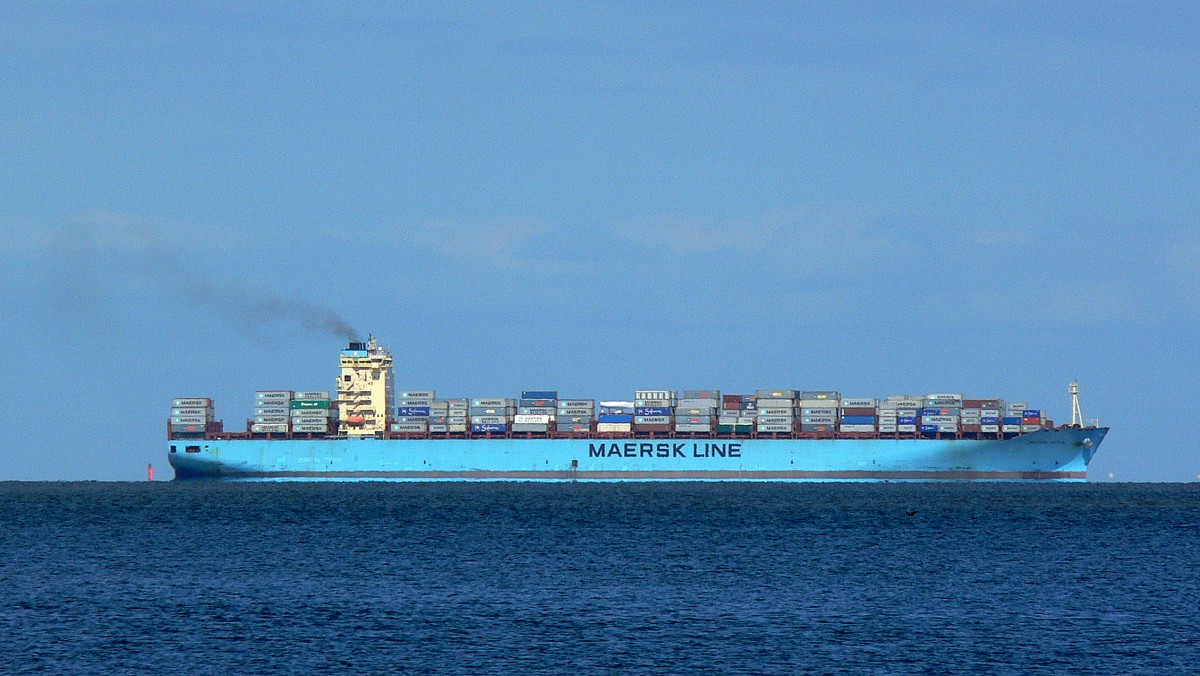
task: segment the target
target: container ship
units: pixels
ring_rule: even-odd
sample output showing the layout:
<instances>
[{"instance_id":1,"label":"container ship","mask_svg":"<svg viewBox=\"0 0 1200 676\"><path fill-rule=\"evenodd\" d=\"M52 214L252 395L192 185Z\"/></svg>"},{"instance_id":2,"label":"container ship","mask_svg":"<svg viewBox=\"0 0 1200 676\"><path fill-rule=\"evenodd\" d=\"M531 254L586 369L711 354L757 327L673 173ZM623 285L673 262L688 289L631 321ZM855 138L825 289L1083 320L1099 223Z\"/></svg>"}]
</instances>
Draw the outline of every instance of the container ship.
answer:
<instances>
[{"instance_id":1,"label":"container ship","mask_svg":"<svg viewBox=\"0 0 1200 676\"><path fill-rule=\"evenodd\" d=\"M1060 426L1026 403L942 393L864 398L844 397L837 391L758 390L751 394L730 394L714 390L639 390L628 400L567 399L550 390L522 391L519 397L438 398L433 390L395 388L392 355L373 338L342 349L336 391L265 390L254 393L254 413L242 431L226 431L208 397L174 398L168 425L168 456L177 480L604 481L712 480L741 481L1086 481L1089 463L1109 429L1083 423L1076 384L1072 383L1073 424Z\"/></svg>"}]
</instances>

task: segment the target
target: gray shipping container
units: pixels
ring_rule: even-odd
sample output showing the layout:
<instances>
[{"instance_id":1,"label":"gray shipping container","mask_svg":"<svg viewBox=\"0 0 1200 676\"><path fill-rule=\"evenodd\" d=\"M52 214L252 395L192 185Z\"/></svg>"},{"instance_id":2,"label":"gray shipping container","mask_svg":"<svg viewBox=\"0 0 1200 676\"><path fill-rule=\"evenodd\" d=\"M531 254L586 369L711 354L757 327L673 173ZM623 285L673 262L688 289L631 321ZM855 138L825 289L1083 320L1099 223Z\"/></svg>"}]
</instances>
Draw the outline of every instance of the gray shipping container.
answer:
<instances>
[{"instance_id":1,"label":"gray shipping container","mask_svg":"<svg viewBox=\"0 0 1200 676\"><path fill-rule=\"evenodd\" d=\"M251 428L252 433L287 433L289 425L283 424L254 424Z\"/></svg>"},{"instance_id":2,"label":"gray shipping container","mask_svg":"<svg viewBox=\"0 0 1200 676\"><path fill-rule=\"evenodd\" d=\"M549 425L545 423L520 423L516 424L513 424L510 429L514 432L547 432L549 428Z\"/></svg>"},{"instance_id":3,"label":"gray shipping container","mask_svg":"<svg viewBox=\"0 0 1200 676\"><path fill-rule=\"evenodd\" d=\"M172 400L172 408L212 408L212 398L176 398Z\"/></svg>"},{"instance_id":4,"label":"gray shipping container","mask_svg":"<svg viewBox=\"0 0 1200 676\"><path fill-rule=\"evenodd\" d=\"M685 423L677 423L674 429L678 432L711 432L711 424Z\"/></svg>"},{"instance_id":5,"label":"gray shipping container","mask_svg":"<svg viewBox=\"0 0 1200 676\"><path fill-rule=\"evenodd\" d=\"M171 408L171 417L190 416L198 416L211 418L214 412L212 408L202 408L191 407L189 408Z\"/></svg>"},{"instance_id":6,"label":"gray shipping container","mask_svg":"<svg viewBox=\"0 0 1200 676\"><path fill-rule=\"evenodd\" d=\"M170 424L175 425L205 425L210 420L204 416L174 416L170 418Z\"/></svg>"},{"instance_id":7,"label":"gray shipping container","mask_svg":"<svg viewBox=\"0 0 1200 676\"><path fill-rule=\"evenodd\" d=\"M696 407L690 408L677 407L674 411L676 416L710 416L715 415L718 409L716 407L694 408Z\"/></svg>"},{"instance_id":8,"label":"gray shipping container","mask_svg":"<svg viewBox=\"0 0 1200 676\"><path fill-rule=\"evenodd\" d=\"M328 433L328 425L316 424L304 423L306 424L293 424L292 429L293 433Z\"/></svg>"},{"instance_id":9,"label":"gray shipping container","mask_svg":"<svg viewBox=\"0 0 1200 676\"><path fill-rule=\"evenodd\" d=\"M430 424L428 432L433 433L445 433L449 431L448 424Z\"/></svg>"},{"instance_id":10,"label":"gray shipping container","mask_svg":"<svg viewBox=\"0 0 1200 676\"><path fill-rule=\"evenodd\" d=\"M844 424L840 426L842 432L857 433L872 432L876 431L875 425L869 424L852 424L848 425Z\"/></svg>"},{"instance_id":11,"label":"gray shipping container","mask_svg":"<svg viewBox=\"0 0 1200 676\"><path fill-rule=\"evenodd\" d=\"M845 408L874 408L878 406L878 400L870 398L847 398L840 401L840 407Z\"/></svg>"},{"instance_id":12,"label":"gray shipping container","mask_svg":"<svg viewBox=\"0 0 1200 676\"><path fill-rule=\"evenodd\" d=\"M756 405L759 408L795 408L795 400L782 398L763 398L757 400Z\"/></svg>"},{"instance_id":13,"label":"gray shipping container","mask_svg":"<svg viewBox=\"0 0 1200 676\"><path fill-rule=\"evenodd\" d=\"M330 391L298 391L293 394L293 399L300 400L330 400Z\"/></svg>"},{"instance_id":14,"label":"gray shipping container","mask_svg":"<svg viewBox=\"0 0 1200 676\"><path fill-rule=\"evenodd\" d=\"M802 415L807 416L836 416L839 409L826 407L814 407L812 408L801 408Z\"/></svg>"},{"instance_id":15,"label":"gray shipping container","mask_svg":"<svg viewBox=\"0 0 1200 676\"><path fill-rule=\"evenodd\" d=\"M756 419L760 425L788 425L789 427L794 423L794 418L790 416L771 416L769 417L760 417Z\"/></svg>"},{"instance_id":16,"label":"gray shipping container","mask_svg":"<svg viewBox=\"0 0 1200 676\"><path fill-rule=\"evenodd\" d=\"M878 427L880 433L893 433L897 432L897 425L893 424L884 424L880 423Z\"/></svg>"},{"instance_id":17,"label":"gray shipping container","mask_svg":"<svg viewBox=\"0 0 1200 676\"><path fill-rule=\"evenodd\" d=\"M521 407L523 408L518 408L517 413L521 415L546 415L555 416L559 410L554 407Z\"/></svg>"},{"instance_id":18,"label":"gray shipping container","mask_svg":"<svg viewBox=\"0 0 1200 676\"><path fill-rule=\"evenodd\" d=\"M797 394L796 390L755 390L755 396L759 399L795 399Z\"/></svg>"},{"instance_id":19,"label":"gray shipping container","mask_svg":"<svg viewBox=\"0 0 1200 676\"><path fill-rule=\"evenodd\" d=\"M393 432L406 433L416 433L428 431L428 424L424 422L405 422L403 423L392 423L389 429Z\"/></svg>"},{"instance_id":20,"label":"gray shipping container","mask_svg":"<svg viewBox=\"0 0 1200 676\"><path fill-rule=\"evenodd\" d=\"M792 408L765 408L759 407L756 412L758 417L769 416L793 416L796 411Z\"/></svg>"},{"instance_id":21,"label":"gray shipping container","mask_svg":"<svg viewBox=\"0 0 1200 676\"><path fill-rule=\"evenodd\" d=\"M646 424L670 424L672 419L671 416L636 416L634 419L634 423L639 425Z\"/></svg>"},{"instance_id":22,"label":"gray shipping container","mask_svg":"<svg viewBox=\"0 0 1200 676\"><path fill-rule=\"evenodd\" d=\"M290 422L294 425L318 425L328 427L329 423L328 418L305 416L303 417L292 417Z\"/></svg>"},{"instance_id":23,"label":"gray shipping container","mask_svg":"<svg viewBox=\"0 0 1200 676\"><path fill-rule=\"evenodd\" d=\"M475 425L500 424L506 424L508 421L508 416L486 415L481 416L471 416L471 423Z\"/></svg>"},{"instance_id":24,"label":"gray shipping container","mask_svg":"<svg viewBox=\"0 0 1200 676\"><path fill-rule=\"evenodd\" d=\"M273 415L269 416L257 416L253 419L255 424L287 424L289 421L289 416L285 415Z\"/></svg>"},{"instance_id":25,"label":"gray shipping container","mask_svg":"<svg viewBox=\"0 0 1200 676\"><path fill-rule=\"evenodd\" d=\"M413 399L409 398L407 399L401 399L396 402L396 406L401 407L434 407L434 400L430 399Z\"/></svg>"},{"instance_id":26,"label":"gray shipping container","mask_svg":"<svg viewBox=\"0 0 1200 676\"><path fill-rule=\"evenodd\" d=\"M170 431L173 433L202 433L206 431L205 425L170 425Z\"/></svg>"},{"instance_id":27,"label":"gray shipping container","mask_svg":"<svg viewBox=\"0 0 1200 676\"><path fill-rule=\"evenodd\" d=\"M805 416L801 418L802 424L821 425L831 425L836 422L837 418L836 416Z\"/></svg>"},{"instance_id":28,"label":"gray shipping container","mask_svg":"<svg viewBox=\"0 0 1200 676\"><path fill-rule=\"evenodd\" d=\"M511 409L504 407L473 406L468 409L469 415L474 416L498 416L515 414L515 408Z\"/></svg>"},{"instance_id":29,"label":"gray shipping container","mask_svg":"<svg viewBox=\"0 0 1200 676\"><path fill-rule=\"evenodd\" d=\"M837 402L841 399L840 393L833 391L805 391L800 393L798 398L806 400L821 400Z\"/></svg>"},{"instance_id":30,"label":"gray shipping container","mask_svg":"<svg viewBox=\"0 0 1200 676\"><path fill-rule=\"evenodd\" d=\"M757 431L764 433L790 433L793 429L792 425L772 424L765 424L759 423L757 426Z\"/></svg>"},{"instance_id":31,"label":"gray shipping container","mask_svg":"<svg viewBox=\"0 0 1200 676\"><path fill-rule=\"evenodd\" d=\"M273 406L265 407L256 407L254 410L254 416L279 415L289 416L291 411L290 407L284 406Z\"/></svg>"},{"instance_id":32,"label":"gray shipping container","mask_svg":"<svg viewBox=\"0 0 1200 676\"><path fill-rule=\"evenodd\" d=\"M572 409L581 408L594 409L594 400L559 400L556 406L560 409Z\"/></svg>"},{"instance_id":33,"label":"gray shipping container","mask_svg":"<svg viewBox=\"0 0 1200 676\"><path fill-rule=\"evenodd\" d=\"M720 406L720 401L716 399L706 398L687 398L678 400L677 406L681 408L716 408Z\"/></svg>"},{"instance_id":34,"label":"gray shipping container","mask_svg":"<svg viewBox=\"0 0 1200 676\"><path fill-rule=\"evenodd\" d=\"M563 408L559 407L555 415L562 416L586 416L590 417L593 413L593 409L576 407L570 408Z\"/></svg>"},{"instance_id":35,"label":"gray shipping container","mask_svg":"<svg viewBox=\"0 0 1200 676\"><path fill-rule=\"evenodd\" d=\"M400 399L427 399L431 400L436 398L436 393L432 390L413 390L403 389L396 392L395 396Z\"/></svg>"},{"instance_id":36,"label":"gray shipping container","mask_svg":"<svg viewBox=\"0 0 1200 676\"><path fill-rule=\"evenodd\" d=\"M471 400L471 407L498 408L515 407L515 400L503 398L480 398Z\"/></svg>"},{"instance_id":37,"label":"gray shipping container","mask_svg":"<svg viewBox=\"0 0 1200 676\"><path fill-rule=\"evenodd\" d=\"M634 404L635 407L672 407L676 405L676 399L635 399Z\"/></svg>"}]
</instances>

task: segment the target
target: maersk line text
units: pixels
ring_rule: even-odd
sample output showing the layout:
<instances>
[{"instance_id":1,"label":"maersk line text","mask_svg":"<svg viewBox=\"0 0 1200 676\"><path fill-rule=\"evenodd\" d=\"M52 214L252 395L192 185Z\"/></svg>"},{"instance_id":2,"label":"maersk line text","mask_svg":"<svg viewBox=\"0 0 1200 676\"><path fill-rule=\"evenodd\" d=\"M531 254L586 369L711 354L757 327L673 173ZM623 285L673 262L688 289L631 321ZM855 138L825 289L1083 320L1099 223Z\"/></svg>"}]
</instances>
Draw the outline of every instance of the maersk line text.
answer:
<instances>
[{"instance_id":1,"label":"maersk line text","mask_svg":"<svg viewBox=\"0 0 1200 676\"><path fill-rule=\"evenodd\" d=\"M589 443L589 457L623 457L627 458L648 457L741 457L741 443L698 443L676 442L668 443L629 442L625 443Z\"/></svg>"}]
</instances>

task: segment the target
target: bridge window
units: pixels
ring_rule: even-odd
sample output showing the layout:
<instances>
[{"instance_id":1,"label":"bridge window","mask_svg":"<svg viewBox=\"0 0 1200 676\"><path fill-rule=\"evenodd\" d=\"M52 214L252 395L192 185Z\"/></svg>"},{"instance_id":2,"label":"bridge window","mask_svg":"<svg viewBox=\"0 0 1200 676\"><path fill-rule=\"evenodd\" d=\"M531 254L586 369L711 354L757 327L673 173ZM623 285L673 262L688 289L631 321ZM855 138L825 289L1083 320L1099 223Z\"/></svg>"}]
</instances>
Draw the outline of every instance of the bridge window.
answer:
<instances>
[{"instance_id":1,"label":"bridge window","mask_svg":"<svg viewBox=\"0 0 1200 676\"><path fill-rule=\"evenodd\" d=\"M185 451L188 453L200 453L200 446L196 445L194 446L186 446Z\"/></svg>"}]
</instances>

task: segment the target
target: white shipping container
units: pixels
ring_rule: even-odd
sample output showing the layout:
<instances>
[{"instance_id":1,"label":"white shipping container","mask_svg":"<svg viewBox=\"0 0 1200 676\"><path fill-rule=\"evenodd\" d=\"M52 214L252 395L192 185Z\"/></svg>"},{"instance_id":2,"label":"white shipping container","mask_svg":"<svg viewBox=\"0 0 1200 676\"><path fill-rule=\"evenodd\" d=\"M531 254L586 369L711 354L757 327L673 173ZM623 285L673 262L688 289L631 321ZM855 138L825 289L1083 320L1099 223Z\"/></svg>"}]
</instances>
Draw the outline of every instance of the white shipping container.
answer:
<instances>
[{"instance_id":1,"label":"white shipping container","mask_svg":"<svg viewBox=\"0 0 1200 676\"><path fill-rule=\"evenodd\" d=\"M611 401L601 401L600 404L602 407L621 408L635 408L635 402L623 400L613 400Z\"/></svg>"},{"instance_id":2,"label":"white shipping container","mask_svg":"<svg viewBox=\"0 0 1200 676\"><path fill-rule=\"evenodd\" d=\"M982 417L1001 417L1001 412L997 409L981 409L980 413Z\"/></svg>"},{"instance_id":3,"label":"white shipping container","mask_svg":"<svg viewBox=\"0 0 1200 676\"><path fill-rule=\"evenodd\" d=\"M1021 431L1021 425L1002 425L1002 433L1017 433Z\"/></svg>"},{"instance_id":4,"label":"white shipping container","mask_svg":"<svg viewBox=\"0 0 1200 676\"><path fill-rule=\"evenodd\" d=\"M958 430L958 426L955 424L938 424L938 433L956 433Z\"/></svg>"},{"instance_id":5,"label":"white shipping container","mask_svg":"<svg viewBox=\"0 0 1200 676\"><path fill-rule=\"evenodd\" d=\"M781 415L790 416L794 415L794 409L790 407L784 408L763 408L761 407L757 409L757 414L759 417L768 416L779 416Z\"/></svg>"},{"instance_id":6,"label":"white shipping container","mask_svg":"<svg viewBox=\"0 0 1200 676\"><path fill-rule=\"evenodd\" d=\"M637 390L635 393L635 399L652 400L668 400L676 398L676 393L673 391L661 390Z\"/></svg>"},{"instance_id":7,"label":"white shipping container","mask_svg":"<svg viewBox=\"0 0 1200 676\"><path fill-rule=\"evenodd\" d=\"M394 394L399 399L436 399L436 393L432 390L405 390L401 389Z\"/></svg>"},{"instance_id":8,"label":"white shipping container","mask_svg":"<svg viewBox=\"0 0 1200 676\"><path fill-rule=\"evenodd\" d=\"M548 415L533 414L531 415L516 415L513 420L514 424L547 424L552 421L552 416Z\"/></svg>"},{"instance_id":9,"label":"white shipping container","mask_svg":"<svg viewBox=\"0 0 1200 676\"><path fill-rule=\"evenodd\" d=\"M794 421L794 418L790 416L768 416L766 417L758 417L757 420L760 425L770 425L774 424L787 425L792 425Z\"/></svg>"},{"instance_id":10,"label":"white shipping container","mask_svg":"<svg viewBox=\"0 0 1200 676\"><path fill-rule=\"evenodd\" d=\"M937 425L946 424L957 424L958 420L958 416L942 416L923 416L921 420L923 424L939 424Z\"/></svg>"},{"instance_id":11,"label":"white shipping container","mask_svg":"<svg viewBox=\"0 0 1200 676\"><path fill-rule=\"evenodd\" d=\"M508 424L508 416L496 416L493 415L489 416L471 416L471 423L475 425L500 424Z\"/></svg>"},{"instance_id":12,"label":"white shipping container","mask_svg":"<svg viewBox=\"0 0 1200 676\"><path fill-rule=\"evenodd\" d=\"M512 399L500 398L481 398L479 399L472 399L470 406L475 407L500 408L515 407L516 401Z\"/></svg>"},{"instance_id":13,"label":"white shipping container","mask_svg":"<svg viewBox=\"0 0 1200 676\"><path fill-rule=\"evenodd\" d=\"M984 433L997 433L1000 431L1000 427L997 425L981 425L980 431Z\"/></svg>"},{"instance_id":14,"label":"white shipping container","mask_svg":"<svg viewBox=\"0 0 1200 676\"><path fill-rule=\"evenodd\" d=\"M838 408L822 407L805 407L801 409L802 415L807 416L837 416Z\"/></svg>"},{"instance_id":15,"label":"white shipping container","mask_svg":"<svg viewBox=\"0 0 1200 676\"><path fill-rule=\"evenodd\" d=\"M901 433L913 433L917 431L917 426L910 424L902 424L897 426L897 431Z\"/></svg>"},{"instance_id":16,"label":"white shipping container","mask_svg":"<svg viewBox=\"0 0 1200 676\"><path fill-rule=\"evenodd\" d=\"M289 423L289 417L285 415L273 415L269 416L256 416L254 419L254 424L285 424Z\"/></svg>"},{"instance_id":17,"label":"white shipping container","mask_svg":"<svg viewBox=\"0 0 1200 676\"><path fill-rule=\"evenodd\" d=\"M293 398L297 400L330 400L330 393L327 391L298 391L293 394Z\"/></svg>"},{"instance_id":18,"label":"white shipping container","mask_svg":"<svg viewBox=\"0 0 1200 676\"><path fill-rule=\"evenodd\" d=\"M171 417L188 416L199 416L211 418L214 412L213 409L200 407L191 407L187 408L172 408L171 413Z\"/></svg>"},{"instance_id":19,"label":"white shipping container","mask_svg":"<svg viewBox=\"0 0 1200 676\"><path fill-rule=\"evenodd\" d=\"M1024 425L1024 424L1020 426L1020 431L1024 433L1040 431L1043 428L1039 425Z\"/></svg>"},{"instance_id":20,"label":"white shipping container","mask_svg":"<svg viewBox=\"0 0 1200 676\"><path fill-rule=\"evenodd\" d=\"M447 431L451 433L463 432L467 432L467 425L459 423L448 423L447 426Z\"/></svg>"},{"instance_id":21,"label":"white shipping container","mask_svg":"<svg viewBox=\"0 0 1200 676\"><path fill-rule=\"evenodd\" d=\"M699 432L711 432L711 426L707 424L681 423L677 423L675 426L675 432L688 432L692 433Z\"/></svg>"},{"instance_id":22,"label":"white shipping container","mask_svg":"<svg viewBox=\"0 0 1200 676\"><path fill-rule=\"evenodd\" d=\"M1024 402L1012 402L1008 404L1008 410L1013 411L1022 411L1029 408L1028 404Z\"/></svg>"},{"instance_id":23,"label":"white shipping container","mask_svg":"<svg viewBox=\"0 0 1200 676\"><path fill-rule=\"evenodd\" d=\"M897 425L893 424L886 424L880 423L878 428L881 433L897 433Z\"/></svg>"},{"instance_id":24,"label":"white shipping container","mask_svg":"<svg viewBox=\"0 0 1200 676\"><path fill-rule=\"evenodd\" d=\"M429 432L434 433L445 433L449 431L448 425L444 424L429 424Z\"/></svg>"},{"instance_id":25,"label":"white shipping container","mask_svg":"<svg viewBox=\"0 0 1200 676\"><path fill-rule=\"evenodd\" d=\"M597 423L597 432L607 432L611 433L626 432L630 432L632 428L632 423Z\"/></svg>"}]
</instances>

